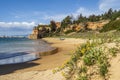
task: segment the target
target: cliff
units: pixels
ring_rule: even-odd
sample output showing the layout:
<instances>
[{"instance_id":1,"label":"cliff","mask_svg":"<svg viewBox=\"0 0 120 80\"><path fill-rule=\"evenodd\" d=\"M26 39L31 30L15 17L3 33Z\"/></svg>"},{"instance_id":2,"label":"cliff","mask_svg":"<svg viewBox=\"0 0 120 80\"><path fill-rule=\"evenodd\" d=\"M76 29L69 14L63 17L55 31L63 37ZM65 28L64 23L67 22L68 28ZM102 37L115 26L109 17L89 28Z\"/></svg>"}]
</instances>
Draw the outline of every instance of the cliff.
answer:
<instances>
[{"instance_id":1,"label":"cliff","mask_svg":"<svg viewBox=\"0 0 120 80\"><path fill-rule=\"evenodd\" d=\"M42 30L39 30L39 29L35 27L32 32L33 33L29 35L28 38L31 39L39 39L43 37L44 36L44 32L45 34L46 32L45 33L46 29Z\"/></svg>"},{"instance_id":2,"label":"cliff","mask_svg":"<svg viewBox=\"0 0 120 80\"><path fill-rule=\"evenodd\" d=\"M85 29L90 30L98 30L102 29L105 24L109 23L109 20L101 20L103 21L91 22L81 23L77 24L73 24L65 28L64 31L65 32L69 30L73 30L79 32L77 31L83 30L87 30Z\"/></svg>"},{"instance_id":3,"label":"cliff","mask_svg":"<svg viewBox=\"0 0 120 80\"><path fill-rule=\"evenodd\" d=\"M59 22L54 22L54 25L50 25L53 27L49 27L49 25L39 25L33 29L32 34L31 34L27 37L30 39L39 39L45 36L47 35L45 34L52 34L57 32L58 30L59 32L57 33L61 32L64 33L71 30L72 31L76 31L77 32L81 31L94 30L101 30L105 24L109 23L109 20L100 20L102 21L93 22L89 22L76 24L72 24L68 26L67 26L64 28L62 28L61 23ZM60 30L62 30L63 29L63 31L59 31ZM54 28L54 32L53 30Z\"/></svg>"}]
</instances>

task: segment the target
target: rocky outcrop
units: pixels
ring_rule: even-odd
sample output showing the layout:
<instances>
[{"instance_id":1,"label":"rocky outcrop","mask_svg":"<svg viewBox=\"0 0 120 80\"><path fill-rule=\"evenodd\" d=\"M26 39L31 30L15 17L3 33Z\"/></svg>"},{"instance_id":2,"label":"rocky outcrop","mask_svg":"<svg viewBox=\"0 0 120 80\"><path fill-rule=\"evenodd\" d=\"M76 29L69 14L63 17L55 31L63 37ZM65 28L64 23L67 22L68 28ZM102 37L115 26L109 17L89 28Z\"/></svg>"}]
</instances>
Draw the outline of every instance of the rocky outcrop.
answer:
<instances>
[{"instance_id":1,"label":"rocky outcrop","mask_svg":"<svg viewBox=\"0 0 120 80\"><path fill-rule=\"evenodd\" d=\"M39 30L36 28L34 28L32 32L33 33L29 35L28 38L31 39L39 39Z\"/></svg>"},{"instance_id":2,"label":"rocky outcrop","mask_svg":"<svg viewBox=\"0 0 120 80\"><path fill-rule=\"evenodd\" d=\"M82 23L70 25L66 28L65 28L64 32L68 30L73 30L79 32L77 31L84 30L98 30L102 29L102 28L105 24L109 23L109 20L102 20L104 21L92 22Z\"/></svg>"},{"instance_id":3,"label":"rocky outcrop","mask_svg":"<svg viewBox=\"0 0 120 80\"><path fill-rule=\"evenodd\" d=\"M32 32L33 33L29 35L28 38L31 39L39 39L43 37L45 37L43 36L47 33L45 32L49 32L49 30L44 27L43 27L40 29L39 29L35 27Z\"/></svg>"},{"instance_id":4,"label":"rocky outcrop","mask_svg":"<svg viewBox=\"0 0 120 80\"><path fill-rule=\"evenodd\" d=\"M88 24L87 28L93 30L102 29L102 28L105 24L109 23L109 20L105 20L105 21L93 22L87 22L87 26Z\"/></svg>"},{"instance_id":5,"label":"rocky outcrop","mask_svg":"<svg viewBox=\"0 0 120 80\"><path fill-rule=\"evenodd\" d=\"M65 32L66 32L70 30L73 31L79 32L80 31L95 30L101 30L105 24L109 23L109 20L103 20L101 21L94 22L90 22L75 24L69 25L62 31ZM55 27L51 28L50 26L46 25L38 25L38 27L35 27L32 32L33 33L29 35L28 38L31 39L39 39L45 36L47 32L49 35L49 32L55 32L59 29L61 28L61 23L59 22L54 22L53 20L53 26Z\"/></svg>"},{"instance_id":6,"label":"rocky outcrop","mask_svg":"<svg viewBox=\"0 0 120 80\"><path fill-rule=\"evenodd\" d=\"M55 22L56 26L57 29L61 27L61 22Z\"/></svg>"}]
</instances>

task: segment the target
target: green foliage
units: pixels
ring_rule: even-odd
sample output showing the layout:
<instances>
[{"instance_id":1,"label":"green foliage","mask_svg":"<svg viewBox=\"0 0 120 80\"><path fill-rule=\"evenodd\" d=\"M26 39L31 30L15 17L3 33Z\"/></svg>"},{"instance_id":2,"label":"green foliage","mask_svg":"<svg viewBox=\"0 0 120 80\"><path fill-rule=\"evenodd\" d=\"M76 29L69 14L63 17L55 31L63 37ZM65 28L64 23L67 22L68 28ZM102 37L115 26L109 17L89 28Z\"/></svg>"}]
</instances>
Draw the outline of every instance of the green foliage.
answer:
<instances>
[{"instance_id":1,"label":"green foliage","mask_svg":"<svg viewBox=\"0 0 120 80\"><path fill-rule=\"evenodd\" d=\"M80 32L85 31L85 32L90 30L88 29L87 28L88 25L85 23L90 22L94 22L102 20L111 20L111 22L105 25L101 31L102 32L104 32L112 30L116 30L120 31L120 20L115 20L118 18L120 18L120 9L118 12L117 10L113 11L111 7L108 11L103 14L99 15L97 15L93 14L88 17L81 15L83 14L78 15L76 19L75 19L71 16L66 16L61 22L61 26L58 30L56 27L57 27L55 21L51 20L53 21L50 21L50 24L46 25L37 25L36 28L38 29L42 27L50 27L51 29L49 30L52 30L47 33L51 32L54 33L56 32L57 33L63 32L65 28L70 27L72 25L81 23L85 24L83 29L85 29L80 31ZM69 30L64 33L67 34L73 32L73 30Z\"/></svg>"},{"instance_id":2,"label":"green foliage","mask_svg":"<svg viewBox=\"0 0 120 80\"><path fill-rule=\"evenodd\" d=\"M80 76L75 80L88 80L87 76L86 75L84 76Z\"/></svg>"},{"instance_id":3,"label":"green foliage","mask_svg":"<svg viewBox=\"0 0 120 80\"><path fill-rule=\"evenodd\" d=\"M62 73L67 80L89 80L93 78L94 76L99 75L106 80L106 79L108 76L108 67L110 67L109 59L111 59L111 57L109 55L113 54L111 55L115 56L116 54L119 50L118 46L117 48L115 47L110 49L103 46L105 44L103 43L108 43L109 38L111 38L111 37L110 33L108 39L105 37L101 37L104 39L98 39L90 41L88 41L84 44L83 44L79 47L78 48L73 54L70 59L70 60L67 61L61 69L62 69L62 70L67 68L69 70ZM79 66L77 65L79 65L78 63L83 64ZM113 41L114 40L110 41L113 42ZM95 68L95 73L94 71ZM57 71L52 71L55 72ZM109 54L110 52L111 54Z\"/></svg>"},{"instance_id":4,"label":"green foliage","mask_svg":"<svg viewBox=\"0 0 120 80\"><path fill-rule=\"evenodd\" d=\"M120 20L114 20L116 21L112 21L105 25L104 26L102 30L99 32L104 32L112 30L116 30L120 31Z\"/></svg>"},{"instance_id":5,"label":"green foliage","mask_svg":"<svg viewBox=\"0 0 120 80\"><path fill-rule=\"evenodd\" d=\"M81 66L79 70L79 73L86 73L87 71L87 67L85 66Z\"/></svg>"},{"instance_id":6,"label":"green foliage","mask_svg":"<svg viewBox=\"0 0 120 80\"><path fill-rule=\"evenodd\" d=\"M107 66L108 68L107 64L102 64L99 66L100 70L100 75L105 77L105 75L108 71L108 70Z\"/></svg>"},{"instance_id":7,"label":"green foliage","mask_svg":"<svg viewBox=\"0 0 120 80\"><path fill-rule=\"evenodd\" d=\"M98 46L101 44L101 40L98 41L98 42L94 40L92 42L88 41L86 42L88 43L81 45L82 46L78 47L78 50L73 54L71 58L67 63L65 67L69 67L70 69L69 68L70 72L68 73L69 77L71 75L72 77L74 73L75 74L77 71L78 76L77 80L88 80L88 76L85 75L89 75L91 74L86 74L90 66L91 67L95 65L98 66L99 74L104 77L105 77L108 71L109 64L108 61L108 57L106 53L105 52L104 53L105 49L104 47L99 47L97 49L97 45ZM77 62L78 60L82 60L83 61L83 65L80 67L77 66Z\"/></svg>"},{"instance_id":8,"label":"green foliage","mask_svg":"<svg viewBox=\"0 0 120 80\"><path fill-rule=\"evenodd\" d=\"M111 19L112 17L113 11L111 7L108 11L107 13L106 11L105 15L104 13L102 18L105 19Z\"/></svg>"},{"instance_id":9,"label":"green foliage","mask_svg":"<svg viewBox=\"0 0 120 80\"><path fill-rule=\"evenodd\" d=\"M112 55L112 56L116 56L116 55L119 50L118 49L113 47L114 48L110 48L109 50Z\"/></svg>"},{"instance_id":10,"label":"green foliage","mask_svg":"<svg viewBox=\"0 0 120 80\"><path fill-rule=\"evenodd\" d=\"M91 57L93 56L85 56L83 59L85 65L89 66L94 64L94 58Z\"/></svg>"},{"instance_id":11,"label":"green foliage","mask_svg":"<svg viewBox=\"0 0 120 80\"><path fill-rule=\"evenodd\" d=\"M120 10L118 11L115 10L113 14L111 19L112 21L118 19L116 18L120 17Z\"/></svg>"},{"instance_id":12,"label":"green foliage","mask_svg":"<svg viewBox=\"0 0 120 80\"><path fill-rule=\"evenodd\" d=\"M50 21L51 32L55 32L56 30L56 26L55 21L51 20L53 21Z\"/></svg>"},{"instance_id":13,"label":"green foliage","mask_svg":"<svg viewBox=\"0 0 120 80\"><path fill-rule=\"evenodd\" d=\"M72 24L72 17L70 16L66 16L68 17L64 17L66 18L62 20L61 24L61 28L63 28L63 29L67 27L68 27L68 25Z\"/></svg>"},{"instance_id":14,"label":"green foliage","mask_svg":"<svg viewBox=\"0 0 120 80\"><path fill-rule=\"evenodd\" d=\"M87 22L87 20L86 16L82 16L82 14L81 14L76 18L78 19L73 21L74 24L78 24L82 22Z\"/></svg>"},{"instance_id":15,"label":"green foliage","mask_svg":"<svg viewBox=\"0 0 120 80\"><path fill-rule=\"evenodd\" d=\"M75 31L73 30L68 30L64 33L67 34L68 34Z\"/></svg>"},{"instance_id":16,"label":"green foliage","mask_svg":"<svg viewBox=\"0 0 120 80\"><path fill-rule=\"evenodd\" d=\"M97 16L93 14L94 15L90 15L88 19L88 21L95 22L100 20L100 16L101 15Z\"/></svg>"}]
</instances>

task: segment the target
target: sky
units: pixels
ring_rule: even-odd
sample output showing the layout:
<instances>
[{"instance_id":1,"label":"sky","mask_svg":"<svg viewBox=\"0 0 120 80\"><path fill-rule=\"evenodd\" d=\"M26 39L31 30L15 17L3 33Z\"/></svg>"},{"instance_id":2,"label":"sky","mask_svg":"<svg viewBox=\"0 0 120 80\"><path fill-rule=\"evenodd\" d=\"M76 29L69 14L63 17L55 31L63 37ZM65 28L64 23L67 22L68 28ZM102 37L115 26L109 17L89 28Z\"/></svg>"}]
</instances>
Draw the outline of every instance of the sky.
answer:
<instances>
[{"instance_id":1,"label":"sky","mask_svg":"<svg viewBox=\"0 0 120 80\"><path fill-rule=\"evenodd\" d=\"M71 15L75 17L81 13L85 16L88 16L92 14L101 14L108 10L110 8L116 9L119 10L120 8L120 0L0 0L0 36L3 35L23 35L30 34L34 26L38 25L39 24L49 24L50 20L60 21L68 15Z\"/></svg>"}]
</instances>

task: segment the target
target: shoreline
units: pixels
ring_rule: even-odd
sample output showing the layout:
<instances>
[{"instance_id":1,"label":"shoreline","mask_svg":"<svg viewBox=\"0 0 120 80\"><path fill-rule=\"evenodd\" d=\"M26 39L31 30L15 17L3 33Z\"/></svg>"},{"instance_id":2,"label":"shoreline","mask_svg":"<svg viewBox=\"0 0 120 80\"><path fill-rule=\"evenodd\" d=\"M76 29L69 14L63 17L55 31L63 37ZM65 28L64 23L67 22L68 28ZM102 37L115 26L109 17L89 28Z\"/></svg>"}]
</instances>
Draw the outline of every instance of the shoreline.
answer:
<instances>
[{"instance_id":1,"label":"shoreline","mask_svg":"<svg viewBox=\"0 0 120 80\"><path fill-rule=\"evenodd\" d=\"M0 76L1 74L0 78L2 78L2 80L14 80L12 79L8 79L11 78L16 77L14 76L20 73L26 73L24 74L28 75L27 72L33 72L37 71L41 73L42 72L46 71L47 70L51 70L62 65L66 60L70 59L71 55L71 53L73 53L77 47L78 46L83 43L87 41L84 39L67 38L64 39L66 40L61 40L58 38L43 38L43 40L47 42L52 47L58 48L58 52L54 54L47 56L42 56L40 59L36 60L26 63L17 64L4 66L0 66ZM11 77L8 78L8 76L10 76L11 74ZM22 75L21 77L23 77ZM22 80L24 80L23 78Z\"/></svg>"},{"instance_id":2,"label":"shoreline","mask_svg":"<svg viewBox=\"0 0 120 80\"><path fill-rule=\"evenodd\" d=\"M66 80L61 73L62 73L62 71L58 72L54 74L53 75L53 70L60 66L65 62L70 59L71 55L77 48L77 46L79 46L87 41L87 39L82 39L78 38L80 39L72 38L66 38L65 40L61 40L58 38L43 38L47 43L51 45L51 47L56 47L58 48L58 52L55 54L54 54L47 56L43 56L39 59L26 63L17 64L4 66L0 66L0 80L49 80L47 79L52 80ZM109 69L109 73L107 74L111 74L109 79L112 80L118 80L119 78L119 72L120 74L119 68L120 64L117 63L120 62L120 54L118 54L115 58L111 59L111 62L110 60L111 67ZM109 44L112 45L113 47L113 44ZM115 65L117 66L114 66Z\"/></svg>"}]
</instances>

